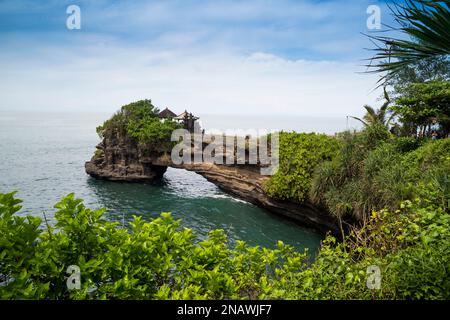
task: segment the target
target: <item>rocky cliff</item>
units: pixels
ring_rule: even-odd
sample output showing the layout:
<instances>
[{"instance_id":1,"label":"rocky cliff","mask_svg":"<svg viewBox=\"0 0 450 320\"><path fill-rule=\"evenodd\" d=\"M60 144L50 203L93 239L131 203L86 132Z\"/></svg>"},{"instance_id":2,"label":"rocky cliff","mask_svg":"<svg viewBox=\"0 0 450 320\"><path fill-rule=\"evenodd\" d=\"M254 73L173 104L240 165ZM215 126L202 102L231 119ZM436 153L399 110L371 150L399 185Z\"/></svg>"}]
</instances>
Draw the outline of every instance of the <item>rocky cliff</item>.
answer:
<instances>
[{"instance_id":1,"label":"rocky cliff","mask_svg":"<svg viewBox=\"0 0 450 320\"><path fill-rule=\"evenodd\" d=\"M161 178L168 167L180 168L196 172L225 191L237 197L266 209L276 214L293 220L304 226L313 228L323 233L330 232L335 235L339 234L338 224L331 216L309 203L298 203L274 199L268 196L264 190L264 184L270 177L260 175L260 167L256 165L219 165L208 163L187 164L179 165L173 164L168 154L163 152L153 152L143 151L136 142L116 130L110 130L103 138L102 142L97 146L97 151L91 160L85 163L86 172L93 177L103 179L119 181L148 182Z\"/></svg>"},{"instance_id":2,"label":"rocky cliff","mask_svg":"<svg viewBox=\"0 0 450 320\"><path fill-rule=\"evenodd\" d=\"M91 160L85 164L86 173L96 178L117 181L144 182L150 182L162 177L166 170L167 166L154 165L150 162L141 161L144 157L142 150L138 146L135 141L131 139L116 129L112 129L105 134L101 143L97 146L97 150Z\"/></svg>"}]
</instances>

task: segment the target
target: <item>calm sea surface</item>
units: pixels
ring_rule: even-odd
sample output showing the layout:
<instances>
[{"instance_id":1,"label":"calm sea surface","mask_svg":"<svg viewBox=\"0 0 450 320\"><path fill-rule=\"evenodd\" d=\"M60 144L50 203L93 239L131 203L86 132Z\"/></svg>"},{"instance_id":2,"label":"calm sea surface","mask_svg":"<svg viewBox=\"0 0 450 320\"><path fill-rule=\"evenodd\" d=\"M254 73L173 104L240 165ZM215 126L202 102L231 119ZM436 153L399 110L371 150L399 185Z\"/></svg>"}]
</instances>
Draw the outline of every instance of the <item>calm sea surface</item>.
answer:
<instances>
[{"instance_id":1,"label":"calm sea surface","mask_svg":"<svg viewBox=\"0 0 450 320\"><path fill-rule=\"evenodd\" d=\"M138 184L98 181L88 176L84 170L84 164L92 155L99 140L94 128L111 115L105 114L73 114L0 112L0 192L18 191L18 197L24 200L22 214L42 215L43 210L51 220L54 212L53 206L60 198L71 192L75 192L76 196L84 199L87 206L93 208L106 207L108 219L124 222L130 220L133 214L142 215L147 218L157 217L161 212L172 212L174 217L182 219L185 226L192 228L201 239L210 230L216 228L225 229L231 241L239 239L254 245L273 247L279 239L300 249L308 248L313 252L317 250L321 238L318 234L275 216L255 206L229 196L197 174L183 170L169 168L162 181L154 184Z\"/></svg>"}]
</instances>

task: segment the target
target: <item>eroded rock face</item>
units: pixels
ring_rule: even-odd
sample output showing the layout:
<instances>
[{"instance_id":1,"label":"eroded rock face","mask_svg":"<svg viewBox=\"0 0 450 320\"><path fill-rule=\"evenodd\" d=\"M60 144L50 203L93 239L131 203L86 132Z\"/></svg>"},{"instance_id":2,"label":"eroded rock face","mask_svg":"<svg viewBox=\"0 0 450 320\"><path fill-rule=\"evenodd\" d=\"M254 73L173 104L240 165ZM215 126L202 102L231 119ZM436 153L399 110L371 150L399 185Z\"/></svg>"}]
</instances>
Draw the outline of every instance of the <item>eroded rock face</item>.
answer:
<instances>
[{"instance_id":1,"label":"eroded rock face","mask_svg":"<svg viewBox=\"0 0 450 320\"><path fill-rule=\"evenodd\" d=\"M166 166L153 165L152 163L142 161L143 157L142 152L136 143L116 130L112 130L105 135L102 142L97 147L97 151L94 155L91 161L86 162L85 167L87 173L95 178L119 181L142 182L150 182L161 178L165 172L167 168Z\"/></svg>"},{"instance_id":2,"label":"eroded rock face","mask_svg":"<svg viewBox=\"0 0 450 320\"><path fill-rule=\"evenodd\" d=\"M85 164L86 172L96 178L119 181L142 182L148 182L160 179L168 167L180 168L198 173L225 191L242 199L266 209L276 214L293 220L304 226L312 228L322 233L330 232L335 235L339 235L338 225L333 217L308 202L302 203L273 199L264 192L264 184L270 177L260 175L260 167L256 165L218 165L210 163L203 163L176 165L172 163L170 156L167 152L163 153L144 154L136 143L119 132L114 130L107 133L101 143L97 146L98 150L92 159Z\"/></svg>"},{"instance_id":3,"label":"eroded rock face","mask_svg":"<svg viewBox=\"0 0 450 320\"><path fill-rule=\"evenodd\" d=\"M267 176L260 176L260 167L254 166L246 166L240 165L232 166L208 164L193 164L191 165L184 165L183 168L197 173L203 176L209 181L213 183L225 191L242 199L265 209L271 212L295 221L303 226L309 227L318 231L324 234L330 232L336 236L340 236L340 233L337 222L332 216L316 207L309 202L299 203L271 198L264 192L264 183L270 178Z\"/></svg>"}]
</instances>

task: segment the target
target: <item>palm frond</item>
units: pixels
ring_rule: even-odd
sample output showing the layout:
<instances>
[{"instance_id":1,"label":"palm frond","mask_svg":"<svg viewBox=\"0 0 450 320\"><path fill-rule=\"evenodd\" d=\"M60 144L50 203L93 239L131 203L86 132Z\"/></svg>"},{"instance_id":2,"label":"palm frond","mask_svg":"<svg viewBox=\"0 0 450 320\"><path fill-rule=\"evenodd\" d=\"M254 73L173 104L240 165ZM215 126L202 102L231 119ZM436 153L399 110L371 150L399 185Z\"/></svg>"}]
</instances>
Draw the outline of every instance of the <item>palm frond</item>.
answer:
<instances>
[{"instance_id":1,"label":"palm frond","mask_svg":"<svg viewBox=\"0 0 450 320\"><path fill-rule=\"evenodd\" d=\"M387 111L389 104L390 106L391 101L387 91L386 86L383 87L385 101L383 105L380 107L379 112L380 113L382 113L384 120L384 117Z\"/></svg>"},{"instance_id":2,"label":"palm frond","mask_svg":"<svg viewBox=\"0 0 450 320\"><path fill-rule=\"evenodd\" d=\"M349 117L352 118L356 120L361 122L361 124L362 122L364 126L368 126L368 123L361 119L357 117L351 116Z\"/></svg>"},{"instance_id":3,"label":"palm frond","mask_svg":"<svg viewBox=\"0 0 450 320\"><path fill-rule=\"evenodd\" d=\"M405 4L396 4L391 10L395 19L400 26L399 30L405 35L410 37L410 40L392 38L384 36L367 36L374 42L378 44L376 49L372 49L375 53L374 57L370 60L368 67L368 72L384 73L385 74L380 81L387 80L406 66L417 63L424 59L439 56L443 56L447 57L450 53L450 0L439 0L435 1L427 0L406 0Z\"/></svg>"},{"instance_id":4,"label":"palm frond","mask_svg":"<svg viewBox=\"0 0 450 320\"><path fill-rule=\"evenodd\" d=\"M375 115L376 113L374 108L368 105L366 105L362 106L366 109L367 113L371 115Z\"/></svg>"},{"instance_id":5,"label":"palm frond","mask_svg":"<svg viewBox=\"0 0 450 320\"><path fill-rule=\"evenodd\" d=\"M377 113L372 107L368 105L364 105L363 107L365 108L367 112L365 116L362 118L367 121L365 122L372 123L376 122L377 117Z\"/></svg>"},{"instance_id":6,"label":"palm frond","mask_svg":"<svg viewBox=\"0 0 450 320\"><path fill-rule=\"evenodd\" d=\"M389 95L387 91L387 87L385 85L383 88L384 99L385 98L387 104L389 104L391 101Z\"/></svg>"},{"instance_id":7,"label":"palm frond","mask_svg":"<svg viewBox=\"0 0 450 320\"><path fill-rule=\"evenodd\" d=\"M394 112L393 111L389 117L386 122L386 125L388 128L391 122L397 114Z\"/></svg>"},{"instance_id":8,"label":"palm frond","mask_svg":"<svg viewBox=\"0 0 450 320\"><path fill-rule=\"evenodd\" d=\"M388 108L391 101L387 91L386 86L384 88L384 96L386 101L379 110L367 105L362 106L366 109L366 114L364 115L363 120L359 118L351 116L351 118L355 119L361 122L366 126L377 124L382 124L389 128L389 124L392 119L394 115L392 115L386 122L386 118L390 111Z\"/></svg>"}]
</instances>

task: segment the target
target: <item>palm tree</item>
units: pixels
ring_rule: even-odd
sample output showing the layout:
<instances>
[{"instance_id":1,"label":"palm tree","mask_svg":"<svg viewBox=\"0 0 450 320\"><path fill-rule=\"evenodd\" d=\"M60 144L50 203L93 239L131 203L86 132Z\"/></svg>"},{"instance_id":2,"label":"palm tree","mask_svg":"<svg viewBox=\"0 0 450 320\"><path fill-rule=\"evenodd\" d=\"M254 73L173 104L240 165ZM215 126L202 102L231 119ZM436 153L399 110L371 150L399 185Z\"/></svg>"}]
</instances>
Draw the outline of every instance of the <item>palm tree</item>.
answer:
<instances>
[{"instance_id":1,"label":"palm tree","mask_svg":"<svg viewBox=\"0 0 450 320\"><path fill-rule=\"evenodd\" d=\"M384 89L384 93L385 103L377 110L368 105L362 106L366 109L366 113L363 119L356 117L350 117L361 122L366 126L369 126L377 124L381 124L388 127L395 114L390 112L388 108L391 101L385 86Z\"/></svg>"},{"instance_id":2,"label":"palm tree","mask_svg":"<svg viewBox=\"0 0 450 320\"><path fill-rule=\"evenodd\" d=\"M400 28L398 29L391 28L391 30L399 30L404 34L410 37L410 40L398 39L381 36L369 36L378 47L373 49L376 53L368 66L369 72L386 73L380 81L386 81L406 66L412 65L433 57L444 57L446 60L450 54L450 0L418 0L414 1L410 0L406 0L405 4L396 4L391 9L393 15ZM377 64L371 64L374 60Z\"/></svg>"}]
</instances>

